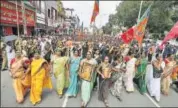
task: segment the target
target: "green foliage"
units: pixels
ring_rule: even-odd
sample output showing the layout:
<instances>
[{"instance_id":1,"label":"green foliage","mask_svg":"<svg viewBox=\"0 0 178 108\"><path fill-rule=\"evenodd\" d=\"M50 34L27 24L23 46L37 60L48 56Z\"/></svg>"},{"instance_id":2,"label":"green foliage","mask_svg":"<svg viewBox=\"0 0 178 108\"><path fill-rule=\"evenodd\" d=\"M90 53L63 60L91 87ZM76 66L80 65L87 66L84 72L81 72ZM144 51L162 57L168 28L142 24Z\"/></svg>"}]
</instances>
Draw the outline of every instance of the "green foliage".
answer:
<instances>
[{"instance_id":1,"label":"green foliage","mask_svg":"<svg viewBox=\"0 0 178 108\"><path fill-rule=\"evenodd\" d=\"M64 14L63 4L62 4L61 0L57 0L57 10L59 14Z\"/></svg>"},{"instance_id":2,"label":"green foliage","mask_svg":"<svg viewBox=\"0 0 178 108\"><path fill-rule=\"evenodd\" d=\"M158 1L143 1L143 3L140 17L141 17L151 3L153 2L153 4L151 8L151 11L149 19L147 26L147 29L149 29L149 33L153 33L157 34L152 38L159 38L164 37L164 31L170 31L171 27L178 21L178 9L173 8L176 6L178 6L178 1L162 1L156 0ZM109 20L107 24L103 27L103 31L104 33L108 33L112 32L112 26L114 25L123 26L129 28L136 24L139 12L140 6L140 1L122 1L116 8L117 13L109 16Z\"/></svg>"}]
</instances>

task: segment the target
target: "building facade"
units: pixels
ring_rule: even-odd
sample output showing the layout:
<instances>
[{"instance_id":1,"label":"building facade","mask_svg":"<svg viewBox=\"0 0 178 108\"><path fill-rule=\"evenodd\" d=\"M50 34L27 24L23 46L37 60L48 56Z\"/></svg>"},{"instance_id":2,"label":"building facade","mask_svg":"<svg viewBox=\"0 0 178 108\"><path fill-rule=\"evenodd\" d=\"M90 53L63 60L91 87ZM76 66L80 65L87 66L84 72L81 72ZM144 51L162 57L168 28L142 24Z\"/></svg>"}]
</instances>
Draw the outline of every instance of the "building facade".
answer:
<instances>
[{"instance_id":1,"label":"building facade","mask_svg":"<svg viewBox=\"0 0 178 108\"><path fill-rule=\"evenodd\" d=\"M36 9L36 27L34 28L39 29L44 29L45 30L47 26L46 21L46 17L45 19L46 10L45 12L46 8L46 1L40 0L33 0L32 3L33 5Z\"/></svg>"},{"instance_id":2,"label":"building facade","mask_svg":"<svg viewBox=\"0 0 178 108\"><path fill-rule=\"evenodd\" d=\"M25 16L26 25L27 35L31 35L33 30L34 30L35 24L35 9L31 4L30 2L24 2L24 10L21 5L22 4L21 1L15 1L1 0L0 3L0 16L1 14L0 21L0 34L1 36L14 35L18 35L18 31L19 31L20 36L22 34L24 34L24 18ZM24 13L25 13L24 17L22 16L22 12L25 11ZM19 25L19 30L18 30L18 26L16 25Z\"/></svg>"},{"instance_id":3,"label":"building facade","mask_svg":"<svg viewBox=\"0 0 178 108\"><path fill-rule=\"evenodd\" d=\"M46 3L46 17L47 21L46 19L47 27L47 31L52 30L54 30L59 24L58 20L59 22L58 18L57 9L57 2L55 0L53 1L45 1Z\"/></svg>"}]
</instances>

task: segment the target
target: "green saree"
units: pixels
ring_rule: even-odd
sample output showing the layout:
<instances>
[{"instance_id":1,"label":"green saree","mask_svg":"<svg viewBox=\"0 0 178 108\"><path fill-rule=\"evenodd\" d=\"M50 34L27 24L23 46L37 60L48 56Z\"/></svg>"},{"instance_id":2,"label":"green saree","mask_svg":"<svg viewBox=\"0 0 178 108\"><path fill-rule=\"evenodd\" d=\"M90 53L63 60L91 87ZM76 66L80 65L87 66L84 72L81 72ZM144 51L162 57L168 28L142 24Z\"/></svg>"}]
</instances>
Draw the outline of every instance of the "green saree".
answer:
<instances>
[{"instance_id":1,"label":"green saree","mask_svg":"<svg viewBox=\"0 0 178 108\"><path fill-rule=\"evenodd\" d=\"M146 58L142 58L140 64L137 68L137 71L135 76L136 82L138 86L140 93L142 94L146 92L146 83L145 79L146 73L147 62Z\"/></svg>"}]
</instances>

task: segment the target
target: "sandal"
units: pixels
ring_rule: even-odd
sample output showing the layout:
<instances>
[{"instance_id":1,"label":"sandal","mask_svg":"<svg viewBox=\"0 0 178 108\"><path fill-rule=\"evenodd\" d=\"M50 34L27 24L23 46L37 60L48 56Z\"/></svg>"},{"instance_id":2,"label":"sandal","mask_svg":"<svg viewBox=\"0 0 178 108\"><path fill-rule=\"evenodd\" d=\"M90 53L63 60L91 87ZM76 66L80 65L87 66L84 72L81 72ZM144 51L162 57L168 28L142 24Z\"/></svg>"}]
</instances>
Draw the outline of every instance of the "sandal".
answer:
<instances>
[{"instance_id":1,"label":"sandal","mask_svg":"<svg viewBox=\"0 0 178 108\"><path fill-rule=\"evenodd\" d=\"M107 101L105 99L104 105L105 103L105 107L109 107L109 105Z\"/></svg>"},{"instance_id":2,"label":"sandal","mask_svg":"<svg viewBox=\"0 0 178 108\"><path fill-rule=\"evenodd\" d=\"M81 108L84 108L85 106L83 102L82 103Z\"/></svg>"},{"instance_id":3,"label":"sandal","mask_svg":"<svg viewBox=\"0 0 178 108\"><path fill-rule=\"evenodd\" d=\"M60 100L62 98L64 97L61 95L59 95Z\"/></svg>"},{"instance_id":4,"label":"sandal","mask_svg":"<svg viewBox=\"0 0 178 108\"><path fill-rule=\"evenodd\" d=\"M119 97L115 97L121 102L122 102L122 99Z\"/></svg>"}]
</instances>

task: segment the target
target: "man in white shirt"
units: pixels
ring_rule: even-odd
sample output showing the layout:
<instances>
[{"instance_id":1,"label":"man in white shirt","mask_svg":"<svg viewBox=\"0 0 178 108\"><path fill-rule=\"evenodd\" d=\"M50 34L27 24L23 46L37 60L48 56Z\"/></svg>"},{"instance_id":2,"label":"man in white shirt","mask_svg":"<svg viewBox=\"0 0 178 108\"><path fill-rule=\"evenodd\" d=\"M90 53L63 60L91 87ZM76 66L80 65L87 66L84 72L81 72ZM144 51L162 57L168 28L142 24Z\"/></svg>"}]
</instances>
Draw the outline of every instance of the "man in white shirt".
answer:
<instances>
[{"instance_id":1,"label":"man in white shirt","mask_svg":"<svg viewBox=\"0 0 178 108\"><path fill-rule=\"evenodd\" d=\"M15 56L15 51L12 47L12 43L11 42L7 42L6 50L7 54L8 65L8 69L10 69L10 64L11 58L12 60Z\"/></svg>"},{"instance_id":2,"label":"man in white shirt","mask_svg":"<svg viewBox=\"0 0 178 108\"><path fill-rule=\"evenodd\" d=\"M45 39L42 39L40 43L41 49L41 57L44 57L45 53L45 46L46 42Z\"/></svg>"}]
</instances>

